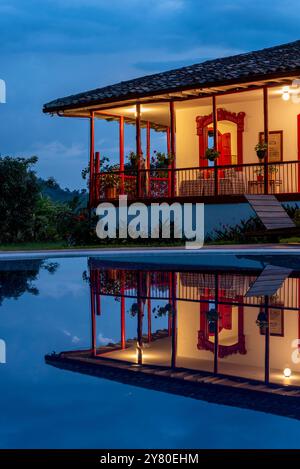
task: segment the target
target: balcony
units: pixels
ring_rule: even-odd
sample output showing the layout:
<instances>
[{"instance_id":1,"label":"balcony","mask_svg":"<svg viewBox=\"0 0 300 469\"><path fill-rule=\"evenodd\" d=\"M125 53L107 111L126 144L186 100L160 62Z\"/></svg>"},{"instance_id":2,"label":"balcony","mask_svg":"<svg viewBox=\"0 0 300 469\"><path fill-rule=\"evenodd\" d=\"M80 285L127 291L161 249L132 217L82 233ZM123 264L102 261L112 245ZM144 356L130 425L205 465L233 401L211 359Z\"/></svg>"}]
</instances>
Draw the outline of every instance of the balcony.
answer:
<instances>
[{"instance_id":1,"label":"balcony","mask_svg":"<svg viewBox=\"0 0 300 469\"><path fill-rule=\"evenodd\" d=\"M119 195L127 195L128 199L133 200L154 201L173 200L196 201L210 203L236 202L245 200L245 194L274 194L283 200L295 200L299 194L300 180L300 160L272 163L256 163L203 167L182 168L148 169L104 172L95 174L92 185L93 207L102 201L113 201L118 199Z\"/></svg>"}]
</instances>

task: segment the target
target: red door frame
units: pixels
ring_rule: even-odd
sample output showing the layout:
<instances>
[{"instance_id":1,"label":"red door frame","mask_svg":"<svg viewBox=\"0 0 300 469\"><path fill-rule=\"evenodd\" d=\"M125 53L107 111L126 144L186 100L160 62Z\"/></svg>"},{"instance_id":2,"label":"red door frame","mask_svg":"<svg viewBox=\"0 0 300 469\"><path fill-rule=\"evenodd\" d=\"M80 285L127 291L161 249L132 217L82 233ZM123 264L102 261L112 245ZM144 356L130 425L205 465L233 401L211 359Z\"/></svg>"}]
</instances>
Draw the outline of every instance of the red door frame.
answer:
<instances>
[{"instance_id":1,"label":"red door frame","mask_svg":"<svg viewBox=\"0 0 300 469\"><path fill-rule=\"evenodd\" d=\"M243 138L244 126L245 112L241 112L237 113L228 111L222 108L217 108L217 121L227 120L236 124L237 126L237 164L239 165L243 164ZM205 155L207 136L207 127L212 124L213 118L212 113L205 116L196 116L197 132L198 137L199 135L199 166L205 166Z\"/></svg>"}]
</instances>

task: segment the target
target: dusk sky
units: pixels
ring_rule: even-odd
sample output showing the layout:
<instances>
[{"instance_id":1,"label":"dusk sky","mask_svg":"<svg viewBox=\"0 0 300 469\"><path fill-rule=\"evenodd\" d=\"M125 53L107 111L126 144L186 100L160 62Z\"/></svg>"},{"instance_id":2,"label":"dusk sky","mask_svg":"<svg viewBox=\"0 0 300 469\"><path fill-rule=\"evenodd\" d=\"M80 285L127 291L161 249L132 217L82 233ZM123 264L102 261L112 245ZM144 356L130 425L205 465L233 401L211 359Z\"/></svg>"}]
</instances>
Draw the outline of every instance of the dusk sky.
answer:
<instances>
[{"instance_id":1,"label":"dusk sky","mask_svg":"<svg viewBox=\"0 0 300 469\"><path fill-rule=\"evenodd\" d=\"M0 104L0 149L1 155L28 156L35 154L39 157L38 174L44 177L54 176L63 187L82 187L81 169L88 164L88 124L86 120L51 117L42 114L42 105L55 98L111 84L116 82L214 58L271 46L299 39L300 4L295 1L271 0L250 2L245 0L204 2L196 0L0 0L1 78L5 80L7 88L7 104ZM101 122L96 127L96 148L103 155L116 157L118 145L118 136L116 124ZM126 131L126 150L134 149L133 127ZM162 145L162 136L156 135L154 145Z\"/></svg>"}]
</instances>

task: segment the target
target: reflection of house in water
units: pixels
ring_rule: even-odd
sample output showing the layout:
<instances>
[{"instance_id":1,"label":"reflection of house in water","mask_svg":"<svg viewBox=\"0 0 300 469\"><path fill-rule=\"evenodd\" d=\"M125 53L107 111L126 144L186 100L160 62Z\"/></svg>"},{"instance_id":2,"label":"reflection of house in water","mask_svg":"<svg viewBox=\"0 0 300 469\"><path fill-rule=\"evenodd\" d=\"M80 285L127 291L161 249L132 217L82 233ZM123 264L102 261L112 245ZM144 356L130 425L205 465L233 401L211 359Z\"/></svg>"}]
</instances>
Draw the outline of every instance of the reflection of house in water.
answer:
<instances>
[{"instance_id":1,"label":"reflection of house in water","mask_svg":"<svg viewBox=\"0 0 300 469\"><path fill-rule=\"evenodd\" d=\"M125 382L163 390L166 383L160 380L168 379L167 389L171 392L212 400L212 385L221 403L225 386L231 390L224 403L245 407L247 402L239 403L239 393L254 392L268 397L268 405L256 403L256 408L286 415L283 403L280 411L272 408L271 402L287 394L294 401L300 392L300 364L298 360L298 345L292 342L299 338L300 332L299 299L300 286L299 281L300 271L292 271L283 267L270 266L241 270L234 268L230 270L205 268L193 271L138 270L128 267L113 268L104 266L96 258L89 261L90 275L92 330L91 349L86 351L72 351L46 357L46 361L56 366L99 375ZM104 295L117 298L116 306L120 311L121 334L119 343L99 348L96 339L101 316L107 312L101 310L101 299ZM126 337L126 327L129 312L135 318L137 331L135 337ZM154 330L155 316L161 316L165 322L164 329ZM298 416L297 403L291 415ZM205 395L208 384L210 391ZM292 373L289 378L283 376Z\"/></svg>"}]
</instances>

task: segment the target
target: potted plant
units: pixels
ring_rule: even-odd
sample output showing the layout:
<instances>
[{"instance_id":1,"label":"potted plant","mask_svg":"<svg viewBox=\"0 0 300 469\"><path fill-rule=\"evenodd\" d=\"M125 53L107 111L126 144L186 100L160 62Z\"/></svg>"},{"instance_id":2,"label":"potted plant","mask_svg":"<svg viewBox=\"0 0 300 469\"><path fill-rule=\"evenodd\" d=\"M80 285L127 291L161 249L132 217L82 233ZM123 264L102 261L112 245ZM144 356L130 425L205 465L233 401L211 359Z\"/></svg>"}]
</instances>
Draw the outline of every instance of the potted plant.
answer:
<instances>
[{"instance_id":1,"label":"potted plant","mask_svg":"<svg viewBox=\"0 0 300 469\"><path fill-rule=\"evenodd\" d=\"M262 167L260 167L253 172L256 173L257 177L257 181L262 182L264 179L264 168Z\"/></svg>"},{"instance_id":2,"label":"potted plant","mask_svg":"<svg viewBox=\"0 0 300 469\"><path fill-rule=\"evenodd\" d=\"M108 199L115 199L117 196L117 190L119 186L120 180L119 169L119 165L116 165L107 167L108 172L104 173L101 174L101 179L103 188L105 193L105 197Z\"/></svg>"},{"instance_id":3,"label":"potted plant","mask_svg":"<svg viewBox=\"0 0 300 469\"><path fill-rule=\"evenodd\" d=\"M138 161L139 157L135 152L131 151L130 152L127 156L128 162L125 166L126 166L126 169L137 169L138 165Z\"/></svg>"},{"instance_id":4,"label":"potted plant","mask_svg":"<svg viewBox=\"0 0 300 469\"><path fill-rule=\"evenodd\" d=\"M220 152L219 151L214 149L215 148L207 148L205 152L205 159L208 159L210 161L215 162L218 157L220 156Z\"/></svg>"},{"instance_id":5,"label":"potted plant","mask_svg":"<svg viewBox=\"0 0 300 469\"><path fill-rule=\"evenodd\" d=\"M264 143L260 142L256 144L255 149L257 156L259 160L263 160L265 157L267 153L268 147L266 143Z\"/></svg>"},{"instance_id":6,"label":"potted plant","mask_svg":"<svg viewBox=\"0 0 300 469\"><path fill-rule=\"evenodd\" d=\"M268 172L270 176L270 179L275 179L275 176L278 171L278 169L275 165L271 165L270 167L269 165Z\"/></svg>"},{"instance_id":7,"label":"potted plant","mask_svg":"<svg viewBox=\"0 0 300 469\"><path fill-rule=\"evenodd\" d=\"M210 333L214 333L216 329L217 322L219 318L219 314L217 310L216 309L212 309L208 311L207 311L206 315L208 323L208 329Z\"/></svg>"}]
</instances>

